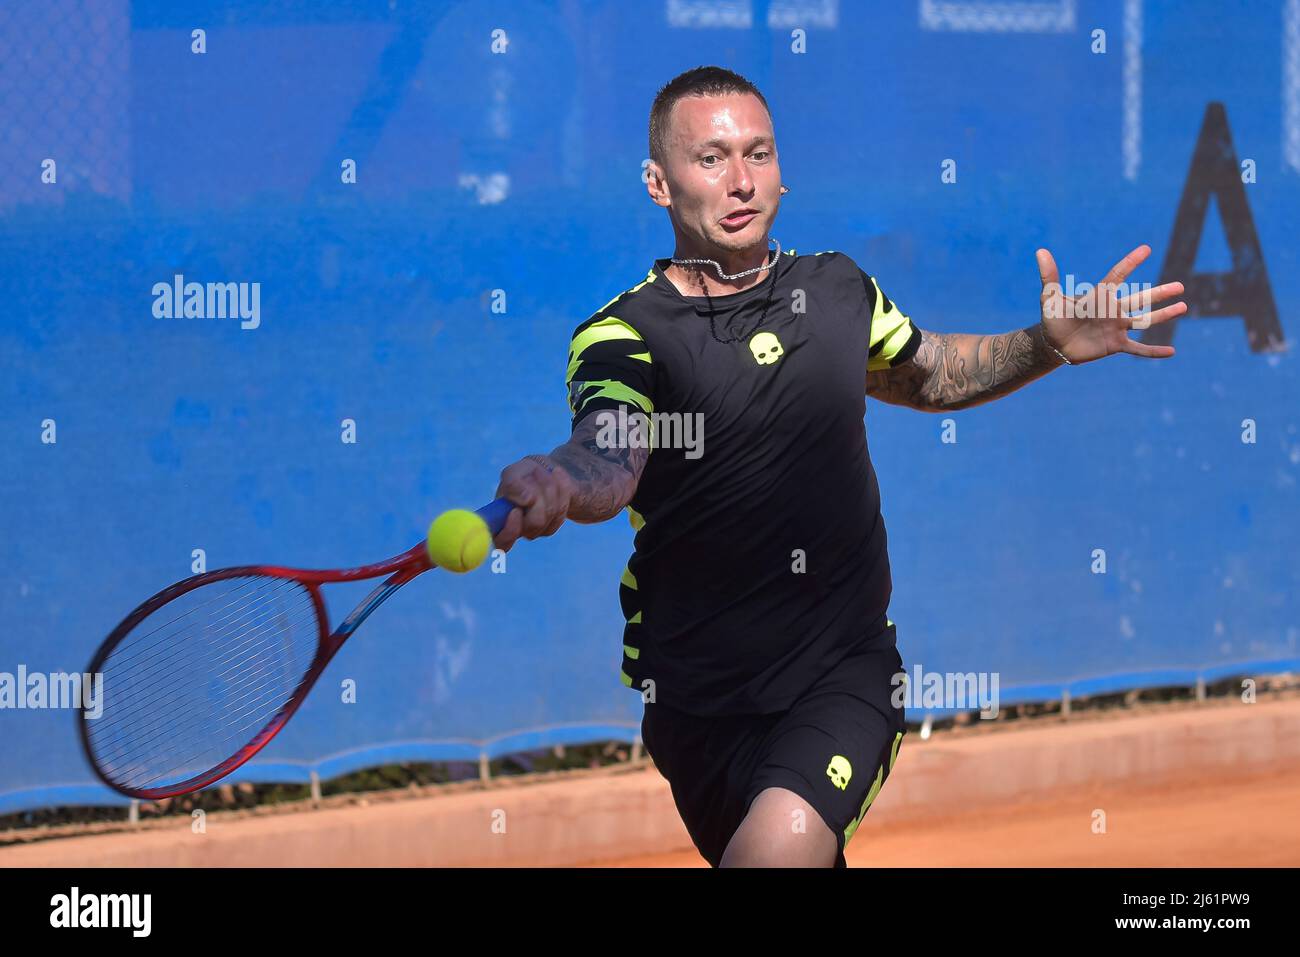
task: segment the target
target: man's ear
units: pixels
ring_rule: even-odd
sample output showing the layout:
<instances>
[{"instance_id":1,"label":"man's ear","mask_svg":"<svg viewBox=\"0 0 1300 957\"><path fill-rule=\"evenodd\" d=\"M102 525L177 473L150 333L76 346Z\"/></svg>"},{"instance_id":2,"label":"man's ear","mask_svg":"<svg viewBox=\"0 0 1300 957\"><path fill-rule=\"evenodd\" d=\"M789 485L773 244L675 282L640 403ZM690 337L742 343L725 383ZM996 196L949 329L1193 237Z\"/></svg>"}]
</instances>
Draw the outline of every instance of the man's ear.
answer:
<instances>
[{"instance_id":1,"label":"man's ear","mask_svg":"<svg viewBox=\"0 0 1300 957\"><path fill-rule=\"evenodd\" d=\"M671 197L667 179L661 167L654 160L648 160L645 166L643 176L647 186L647 190L653 202L662 207L671 207Z\"/></svg>"}]
</instances>

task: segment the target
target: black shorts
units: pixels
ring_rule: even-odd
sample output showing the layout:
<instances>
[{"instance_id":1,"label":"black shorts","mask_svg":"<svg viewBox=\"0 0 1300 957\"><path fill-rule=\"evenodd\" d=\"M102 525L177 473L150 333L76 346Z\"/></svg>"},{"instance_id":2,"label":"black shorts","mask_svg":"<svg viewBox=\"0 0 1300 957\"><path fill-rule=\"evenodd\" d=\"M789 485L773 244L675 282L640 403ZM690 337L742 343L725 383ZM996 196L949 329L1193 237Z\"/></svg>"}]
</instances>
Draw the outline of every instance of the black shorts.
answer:
<instances>
[{"instance_id":1,"label":"black shorts","mask_svg":"<svg viewBox=\"0 0 1300 957\"><path fill-rule=\"evenodd\" d=\"M868 651L853 653L808 689L789 710L772 714L700 717L656 703L646 703L641 734L647 751L670 784L675 804L698 851L715 868L757 794L770 787L782 787L799 795L815 809L838 840L837 869L846 866L843 850L889 775L905 732L905 709L893 706L894 676L903 671L892 622Z\"/></svg>"}]
</instances>

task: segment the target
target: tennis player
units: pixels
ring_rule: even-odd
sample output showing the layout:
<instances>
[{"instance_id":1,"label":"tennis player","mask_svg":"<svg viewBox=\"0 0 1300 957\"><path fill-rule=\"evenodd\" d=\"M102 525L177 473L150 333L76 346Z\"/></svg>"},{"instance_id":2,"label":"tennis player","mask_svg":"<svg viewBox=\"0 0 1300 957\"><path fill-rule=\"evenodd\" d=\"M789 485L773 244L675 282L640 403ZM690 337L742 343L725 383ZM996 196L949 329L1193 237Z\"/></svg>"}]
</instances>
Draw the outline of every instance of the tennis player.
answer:
<instances>
[{"instance_id":1,"label":"tennis player","mask_svg":"<svg viewBox=\"0 0 1300 957\"><path fill-rule=\"evenodd\" d=\"M701 67L679 75L658 92L649 116L649 198L669 214L676 251L575 329L568 352L567 383L573 426L570 440L548 454L530 455L504 469L497 494L516 503L497 545L554 534L565 520L595 524L627 510L637 535L619 587L625 625L621 680L645 700L642 736L698 850L712 866L845 866L844 849L895 765L905 730L903 708L893 706L894 677L903 671L888 607L892 588L879 492L864 431L865 396L923 411L951 413L1002 397L1057 368L1120 353L1152 358L1173 356L1173 348L1134 342L1127 331L1183 314L1182 302L1137 317L1137 311L1183 291L1180 282L1119 299L1114 292L1151 251L1142 245L1125 257L1095 289L1080 297L1064 296L1051 253L1038 250L1042 314L1034 324L999 336L921 330L849 256L835 251L802 256L769 238L784 190L770 111L761 92L743 77L719 67ZM823 174L849 205L864 201L842 162Z\"/></svg>"}]
</instances>

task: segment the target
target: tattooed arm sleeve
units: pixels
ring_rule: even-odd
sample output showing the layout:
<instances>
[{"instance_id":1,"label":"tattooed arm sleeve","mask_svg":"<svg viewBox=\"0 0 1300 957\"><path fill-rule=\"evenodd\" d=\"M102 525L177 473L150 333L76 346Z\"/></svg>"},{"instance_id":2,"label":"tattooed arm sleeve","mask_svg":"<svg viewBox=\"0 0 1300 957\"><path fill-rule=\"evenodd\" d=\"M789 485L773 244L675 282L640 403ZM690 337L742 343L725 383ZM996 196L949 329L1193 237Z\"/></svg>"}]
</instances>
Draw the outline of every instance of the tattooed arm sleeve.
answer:
<instances>
[{"instance_id":1,"label":"tattooed arm sleeve","mask_svg":"<svg viewBox=\"0 0 1300 957\"><path fill-rule=\"evenodd\" d=\"M649 449L629 440L627 427L618 425L619 415L609 410L597 410L586 415L576 424L570 440L553 451L548 458L563 468L573 479L577 487L569 505L568 519L580 523L598 523L613 517L631 501L649 455Z\"/></svg>"},{"instance_id":2,"label":"tattooed arm sleeve","mask_svg":"<svg viewBox=\"0 0 1300 957\"><path fill-rule=\"evenodd\" d=\"M931 412L959 410L986 403L1015 391L1062 364L1045 341L1040 324L1000 335L940 334L922 330L920 345L911 359L894 367L868 372L866 379L866 394L885 402Z\"/></svg>"},{"instance_id":3,"label":"tattooed arm sleeve","mask_svg":"<svg viewBox=\"0 0 1300 957\"><path fill-rule=\"evenodd\" d=\"M1044 340L1041 324L999 335L940 334L918 329L882 291L875 279L859 270L866 297L866 310L871 316L866 384L866 394L885 402L931 412L958 410L989 402L1024 386L1063 363Z\"/></svg>"}]
</instances>

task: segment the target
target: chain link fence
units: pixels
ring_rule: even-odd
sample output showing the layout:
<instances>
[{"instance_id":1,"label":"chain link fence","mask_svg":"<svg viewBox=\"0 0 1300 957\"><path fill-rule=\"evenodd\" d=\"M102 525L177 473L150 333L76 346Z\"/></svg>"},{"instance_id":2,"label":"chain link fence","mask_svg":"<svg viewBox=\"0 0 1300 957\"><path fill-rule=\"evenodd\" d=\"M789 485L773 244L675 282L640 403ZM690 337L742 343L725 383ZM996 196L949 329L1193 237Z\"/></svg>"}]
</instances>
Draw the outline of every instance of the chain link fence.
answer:
<instances>
[{"instance_id":1,"label":"chain link fence","mask_svg":"<svg viewBox=\"0 0 1300 957\"><path fill-rule=\"evenodd\" d=\"M7 215L27 204L66 204L88 194L126 202L131 190L130 147L130 4L125 0L18 0L0 5L0 185L0 215Z\"/></svg>"}]
</instances>

